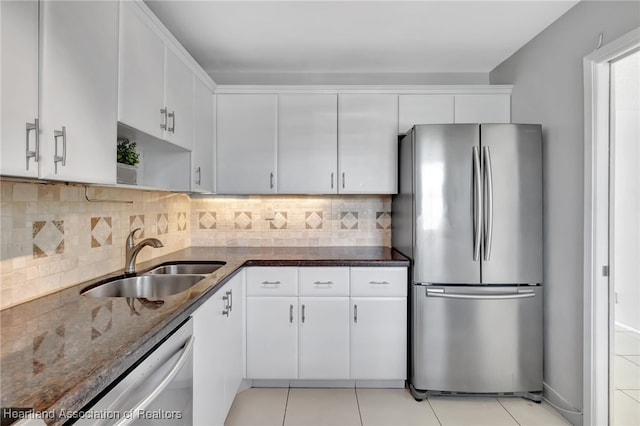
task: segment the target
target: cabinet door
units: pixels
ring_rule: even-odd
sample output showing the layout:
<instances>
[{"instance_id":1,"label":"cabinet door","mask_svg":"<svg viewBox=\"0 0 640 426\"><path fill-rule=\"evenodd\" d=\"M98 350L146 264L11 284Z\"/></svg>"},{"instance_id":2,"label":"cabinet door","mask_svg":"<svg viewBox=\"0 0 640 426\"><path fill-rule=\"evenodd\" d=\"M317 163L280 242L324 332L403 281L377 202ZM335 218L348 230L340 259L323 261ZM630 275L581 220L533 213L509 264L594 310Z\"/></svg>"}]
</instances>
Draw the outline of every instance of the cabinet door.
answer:
<instances>
[{"instance_id":1,"label":"cabinet door","mask_svg":"<svg viewBox=\"0 0 640 426\"><path fill-rule=\"evenodd\" d=\"M163 42L158 36L139 16L135 2L121 2L120 31L120 55L118 92L119 96L118 109L118 121L158 138L163 138L163 130L161 126L165 120L165 116L160 111L164 106L164 71L165 47Z\"/></svg>"},{"instance_id":2,"label":"cabinet door","mask_svg":"<svg viewBox=\"0 0 640 426\"><path fill-rule=\"evenodd\" d=\"M397 192L397 145L398 123L398 95L384 94L340 94L339 99L339 132L338 147L339 183L338 192L346 194L364 193L385 194L393 194Z\"/></svg>"},{"instance_id":3,"label":"cabinet door","mask_svg":"<svg viewBox=\"0 0 640 426\"><path fill-rule=\"evenodd\" d=\"M80 2L46 1L40 3L41 15L41 118L41 177L49 179L112 184L116 183L116 160L118 72L118 24L119 2Z\"/></svg>"},{"instance_id":4,"label":"cabinet door","mask_svg":"<svg viewBox=\"0 0 640 426\"><path fill-rule=\"evenodd\" d=\"M219 94L216 100L216 180L217 194L267 194L276 192L276 142L277 120L277 95L265 94Z\"/></svg>"},{"instance_id":5,"label":"cabinet door","mask_svg":"<svg viewBox=\"0 0 640 426\"><path fill-rule=\"evenodd\" d=\"M165 47L165 105L167 108L167 128L165 132L165 139L188 150L193 148L193 111L194 91L193 84L194 77L192 72L182 60L173 52L169 48Z\"/></svg>"},{"instance_id":6,"label":"cabinet door","mask_svg":"<svg viewBox=\"0 0 640 426\"><path fill-rule=\"evenodd\" d=\"M195 342L194 347L193 404L193 425L223 425L226 417L225 402L225 377L227 354L227 349L224 344L226 334L225 325L227 319L223 314L227 300L223 300L224 294L224 288L217 292L193 313Z\"/></svg>"},{"instance_id":7,"label":"cabinet door","mask_svg":"<svg viewBox=\"0 0 640 426\"><path fill-rule=\"evenodd\" d=\"M247 337L246 344L246 376L250 379L296 379L298 370L298 297L247 297L246 304Z\"/></svg>"},{"instance_id":8,"label":"cabinet door","mask_svg":"<svg viewBox=\"0 0 640 426\"><path fill-rule=\"evenodd\" d=\"M398 132L403 134L409 131L414 125L425 124L450 124L454 122L454 95L399 95L399 123Z\"/></svg>"},{"instance_id":9,"label":"cabinet door","mask_svg":"<svg viewBox=\"0 0 640 426\"><path fill-rule=\"evenodd\" d=\"M395 297L391 298L351 298L351 358L350 363L351 379L383 380L406 379L407 314L407 297Z\"/></svg>"},{"instance_id":10,"label":"cabinet door","mask_svg":"<svg viewBox=\"0 0 640 426\"><path fill-rule=\"evenodd\" d=\"M194 142L193 149L191 153L191 190L195 191L212 192L214 188L213 175L213 144L214 120L213 95L205 85L201 81L196 78L194 82Z\"/></svg>"},{"instance_id":11,"label":"cabinet door","mask_svg":"<svg viewBox=\"0 0 640 426\"><path fill-rule=\"evenodd\" d=\"M455 123L510 123L510 95L506 94L482 94L478 95L455 95Z\"/></svg>"},{"instance_id":12,"label":"cabinet door","mask_svg":"<svg viewBox=\"0 0 640 426\"><path fill-rule=\"evenodd\" d=\"M38 177L36 145L37 130L35 125L38 117L38 1L0 1L1 51L1 98L0 135L1 139L0 164L0 174L27 177Z\"/></svg>"},{"instance_id":13,"label":"cabinet door","mask_svg":"<svg viewBox=\"0 0 640 426\"><path fill-rule=\"evenodd\" d=\"M237 393L241 383L245 375L245 360L243 343L244 337L243 329L244 301L244 279L245 273L242 271L236 275L232 279L223 289L228 297L229 309L229 314L225 322L225 342L224 346L226 363L223 366L225 372L224 387L224 409L225 417L229 410Z\"/></svg>"},{"instance_id":14,"label":"cabinet door","mask_svg":"<svg viewBox=\"0 0 640 426\"><path fill-rule=\"evenodd\" d=\"M301 194L324 194L337 193L337 94L294 94L278 96L278 193Z\"/></svg>"},{"instance_id":15,"label":"cabinet door","mask_svg":"<svg viewBox=\"0 0 640 426\"><path fill-rule=\"evenodd\" d=\"M300 305L300 321L298 354L299 358L298 379L349 379L349 297L300 297L299 301Z\"/></svg>"}]
</instances>

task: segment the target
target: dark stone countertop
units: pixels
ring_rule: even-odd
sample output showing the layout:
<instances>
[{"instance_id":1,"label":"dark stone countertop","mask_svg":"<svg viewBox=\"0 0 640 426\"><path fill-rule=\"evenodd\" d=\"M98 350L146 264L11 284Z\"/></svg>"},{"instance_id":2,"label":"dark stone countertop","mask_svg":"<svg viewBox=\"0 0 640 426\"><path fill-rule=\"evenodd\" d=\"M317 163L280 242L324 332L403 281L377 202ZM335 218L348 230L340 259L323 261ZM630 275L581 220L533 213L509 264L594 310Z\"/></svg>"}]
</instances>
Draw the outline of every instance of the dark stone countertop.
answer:
<instances>
[{"instance_id":1,"label":"dark stone countertop","mask_svg":"<svg viewBox=\"0 0 640 426\"><path fill-rule=\"evenodd\" d=\"M73 286L56 293L0 311L0 371L1 407L33 408L37 412L59 413L62 409L69 413L82 408L181 323L243 266L409 266L409 261L391 248L381 247L271 247L257 248L191 247L139 264L136 269L142 273L160 264L172 261L225 261L225 265L188 290L165 298L162 305L143 304L139 299L117 298L97 298L80 296L80 290L109 277L120 275L121 271ZM44 419L47 424L62 424L64 419Z\"/></svg>"}]
</instances>

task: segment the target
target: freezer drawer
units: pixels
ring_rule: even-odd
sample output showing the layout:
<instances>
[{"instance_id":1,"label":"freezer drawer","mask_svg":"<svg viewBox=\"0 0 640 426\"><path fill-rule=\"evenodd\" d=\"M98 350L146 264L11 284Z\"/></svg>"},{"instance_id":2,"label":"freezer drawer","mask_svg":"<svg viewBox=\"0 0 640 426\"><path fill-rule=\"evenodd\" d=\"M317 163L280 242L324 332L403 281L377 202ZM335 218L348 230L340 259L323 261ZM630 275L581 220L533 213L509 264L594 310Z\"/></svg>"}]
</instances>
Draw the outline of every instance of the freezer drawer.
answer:
<instances>
[{"instance_id":1,"label":"freezer drawer","mask_svg":"<svg viewBox=\"0 0 640 426\"><path fill-rule=\"evenodd\" d=\"M508 287L454 287L413 285L412 384L418 390L481 393L534 392L543 390L542 286Z\"/></svg>"}]
</instances>

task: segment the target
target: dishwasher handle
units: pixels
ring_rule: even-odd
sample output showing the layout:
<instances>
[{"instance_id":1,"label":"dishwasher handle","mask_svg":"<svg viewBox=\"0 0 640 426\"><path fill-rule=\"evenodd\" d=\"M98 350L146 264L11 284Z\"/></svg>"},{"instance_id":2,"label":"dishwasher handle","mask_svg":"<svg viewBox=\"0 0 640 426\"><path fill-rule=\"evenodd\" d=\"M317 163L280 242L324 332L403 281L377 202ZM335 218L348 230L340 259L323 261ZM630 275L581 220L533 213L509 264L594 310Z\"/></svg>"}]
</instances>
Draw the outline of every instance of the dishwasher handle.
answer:
<instances>
[{"instance_id":1,"label":"dishwasher handle","mask_svg":"<svg viewBox=\"0 0 640 426\"><path fill-rule=\"evenodd\" d=\"M180 355L171 369L162 379L156 388L133 407L130 411L135 414L141 410L143 410L160 394L178 373L183 366L187 361L193 350L195 338L195 336L191 336L185 344ZM126 426L138 418L134 415L123 418L114 425L118 426Z\"/></svg>"},{"instance_id":2,"label":"dishwasher handle","mask_svg":"<svg viewBox=\"0 0 640 426\"><path fill-rule=\"evenodd\" d=\"M426 297L432 297L454 299L488 300L524 299L525 298L535 297L535 292L532 290L522 290L514 293L488 294L474 294L452 293L446 293L441 289L426 289Z\"/></svg>"}]
</instances>

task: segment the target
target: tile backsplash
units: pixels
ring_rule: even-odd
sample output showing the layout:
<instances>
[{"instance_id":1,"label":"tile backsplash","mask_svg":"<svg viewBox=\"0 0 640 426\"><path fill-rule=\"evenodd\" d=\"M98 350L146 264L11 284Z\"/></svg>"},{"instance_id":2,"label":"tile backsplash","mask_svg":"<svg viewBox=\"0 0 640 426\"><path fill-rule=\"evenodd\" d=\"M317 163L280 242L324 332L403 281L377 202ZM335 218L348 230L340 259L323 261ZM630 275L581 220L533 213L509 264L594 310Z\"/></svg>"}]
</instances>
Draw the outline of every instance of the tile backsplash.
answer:
<instances>
[{"instance_id":1,"label":"tile backsplash","mask_svg":"<svg viewBox=\"0 0 640 426\"><path fill-rule=\"evenodd\" d=\"M166 247L158 249L147 248L141 251L138 259L142 261L188 247L190 243L190 234L184 231L185 222L184 218L190 207L190 198L183 194L96 187L88 187L90 199L128 201L132 203L100 202L89 202L85 199L84 186L71 185L11 182L2 180L1 187L0 307L4 308L120 269L124 267L124 244L130 231L139 227L143 229L138 238L152 236L160 239Z\"/></svg>"},{"instance_id":2,"label":"tile backsplash","mask_svg":"<svg viewBox=\"0 0 640 426\"><path fill-rule=\"evenodd\" d=\"M143 261L191 246L391 246L391 198L387 196L239 196L190 197L184 194L105 187L88 187L90 200L109 200L109 202L90 202L85 199L85 187L81 185L30 183L0 180L1 191L0 226L0 308L5 308L123 268L124 264L124 246L128 233L135 228L143 228L136 238L156 237L164 243L163 249L147 248L141 251L138 260Z\"/></svg>"},{"instance_id":3,"label":"tile backsplash","mask_svg":"<svg viewBox=\"0 0 640 426\"><path fill-rule=\"evenodd\" d=\"M195 198L191 199L191 244L197 246L390 246L391 238L391 224L390 220L391 198L387 196L326 196L262 196Z\"/></svg>"}]
</instances>

